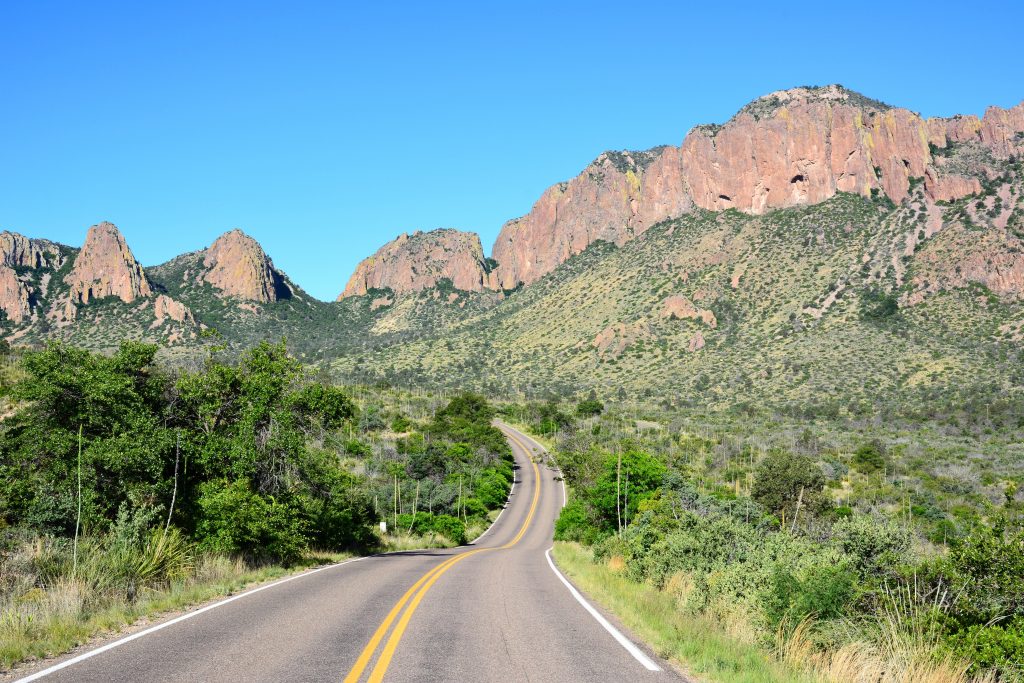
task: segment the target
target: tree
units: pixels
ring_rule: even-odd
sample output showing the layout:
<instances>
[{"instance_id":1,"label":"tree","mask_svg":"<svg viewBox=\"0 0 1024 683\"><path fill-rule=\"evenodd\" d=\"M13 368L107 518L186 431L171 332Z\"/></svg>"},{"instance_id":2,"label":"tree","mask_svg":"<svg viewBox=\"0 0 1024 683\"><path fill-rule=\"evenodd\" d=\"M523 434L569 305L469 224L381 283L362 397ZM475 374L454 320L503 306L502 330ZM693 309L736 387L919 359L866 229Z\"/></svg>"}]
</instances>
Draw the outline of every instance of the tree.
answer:
<instances>
[{"instance_id":1,"label":"tree","mask_svg":"<svg viewBox=\"0 0 1024 683\"><path fill-rule=\"evenodd\" d=\"M884 452L884 448L879 442L871 442L860 445L855 452L853 458L853 467L860 472L867 474L873 473L883 469L886 462Z\"/></svg>"},{"instance_id":2,"label":"tree","mask_svg":"<svg viewBox=\"0 0 1024 683\"><path fill-rule=\"evenodd\" d=\"M783 519L792 519L797 512L798 504L801 511L819 513L828 508L830 503L823 493L825 478L817 464L807 456L792 453L782 450L774 450L769 452L757 467L751 497L769 511Z\"/></svg>"},{"instance_id":3,"label":"tree","mask_svg":"<svg viewBox=\"0 0 1024 683\"><path fill-rule=\"evenodd\" d=\"M640 506L662 485L667 470L664 464L657 458L643 451L631 449L619 454L607 454L603 462L601 473L595 484L587 493L587 499L601 528L610 531L617 529L619 516L625 522L634 519Z\"/></svg>"},{"instance_id":4,"label":"tree","mask_svg":"<svg viewBox=\"0 0 1024 683\"><path fill-rule=\"evenodd\" d=\"M577 415L581 417L592 417L601 414L604 410L604 404L595 397L593 397L580 402L577 406L576 411Z\"/></svg>"}]
</instances>

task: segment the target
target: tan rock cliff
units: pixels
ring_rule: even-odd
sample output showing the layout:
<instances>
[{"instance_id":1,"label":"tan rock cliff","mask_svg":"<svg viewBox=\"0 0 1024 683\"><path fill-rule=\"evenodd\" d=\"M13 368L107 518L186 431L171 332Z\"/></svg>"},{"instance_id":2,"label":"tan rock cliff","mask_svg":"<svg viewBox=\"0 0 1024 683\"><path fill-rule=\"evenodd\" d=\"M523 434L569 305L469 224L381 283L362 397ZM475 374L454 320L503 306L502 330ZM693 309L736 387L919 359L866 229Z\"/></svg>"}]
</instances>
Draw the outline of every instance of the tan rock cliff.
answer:
<instances>
[{"instance_id":1,"label":"tan rock cliff","mask_svg":"<svg viewBox=\"0 0 1024 683\"><path fill-rule=\"evenodd\" d=\"M493 257L499 264L490 277L491 287L511 289L520 283L530 284L598 239L621 244L658 222L698 208L715 211L733 208L758 215L773 209L821 202L841 191L868 196L876 190L898 203L908 195L911 178L927 178L927 189L935 199L954 199L977 191L977 180L935 173L932 149L955 143L975 143L988 148L999 159L1024 152L1024 102L1010 109L989 108L982 119L972 116L927 120L909 110L890 107L834 85L817 88L800 88L772 93L747 105L723 126L699 126L690 131L679 148L664 147L644 152L605 153L573 180L550 187L527 215L506 223L494 244Z\"/></svg>"},{"instance_id":2,"label":"tan rock cliff","mask_svg":"<svg viewBox=\"0 0 1024 683\"><path fill-rule=\"evenodd\" d=\"M432 231L404 234L380 248L376 253L359 264L338 299L366 294L370 289L391 289L398 295L435 286L441 279L450 279L457 289L468 291L482 291L487 288L486 265L480 240L476 234L449 229L440 229Z\"/></svg>"},{"instance_id":3,"label":"tan rock cliff","mask_svg":"<svg viewBox=\"0 0 1024 683\"><path fill-rule=\"evenodd\" d=\"M137 298L151 296L152 288L141 266L136 260L119 230L112 223L104 222L90 228L84 245L75 259L74 267L64 280L70 287L72 300L78 303L87 303L91 300L108 296L115 296L126 302L131 302Z\"/></svg>"},{"instance_id":4,"label":"tan rock cliff","mask_svg":"<svg viewBox=\"0 0 1024 683\"><path fill-rule=\"evenodd\" d=\"M220 236L203 254L203 265L206 269L201 278L227 295L258 302L273 302L286 297L289 292L287 286L258 242L240 230L234 229Z\"/></svg>"},{"instance_id":5,"label":"tan rock cliff","mask_svg":"<svg viewBox=\"0 0 1024 683\"><path fill-rule=\"evenodd\" d=\"M18 325L31 315L31 300L34 293L27 279L19 275L16 269L27 268L59 268L63 262L58 246L46 240L35 240L16 233L5 231L0 234L0 307L11 321Z\"/></svg>"}]
</instances>

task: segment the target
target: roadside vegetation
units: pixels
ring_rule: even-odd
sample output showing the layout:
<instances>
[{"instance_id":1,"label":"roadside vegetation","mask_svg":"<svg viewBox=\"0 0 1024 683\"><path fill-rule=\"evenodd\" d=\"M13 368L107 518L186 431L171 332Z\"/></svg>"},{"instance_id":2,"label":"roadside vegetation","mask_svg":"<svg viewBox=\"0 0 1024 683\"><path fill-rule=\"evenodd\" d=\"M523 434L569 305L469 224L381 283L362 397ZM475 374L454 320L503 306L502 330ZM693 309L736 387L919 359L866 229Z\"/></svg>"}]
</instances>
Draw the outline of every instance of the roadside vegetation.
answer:
<instances>
[{"instance_id":1,"label":"roadside vegetation","mask_svg":"<svg viewBox=\"0 0 1024 683\"><path fill-rule=\"evenodd\" d=\"M550 442L573 496L556 524L556 558L578 584L667 657L674 658L697 675L714 681L793 680L900 682L1021 681L1024 668L1024 511L1019 492L1019 459L1012 457L1016 427L990 431L984 441L955 437L931 424L874 423L802 420L776 415L728 414L622 404L596 405L592 397L579 402L551 401L506 405L509 419L527 426ZM1007 450L988 459L970 456L1001 443Z\"/></svg>"},{"instance_id":2,"label":"roadside vegetation","mask_svg":"<svg viewBox=\"0 0 1024 683\"><path fill-rule=\"evenodd\" d=\"M220 360L215 349L202 364L191 370L170 370L154 365L155 347L128 341L115 354L101 355L55 343L39 351L6 353L0 379L6 416L0 424L0 671L29 658L59 653L102 633L113 631L142 618L235 591L249 584L353 554L462 544L482 533L504 503L512 480L512 451L491 423L495 410L481 397L469 394L449 396L331 385L321 381L290 356L284 343L257 345L236 361Z\"/></svg>"}]
</instances>

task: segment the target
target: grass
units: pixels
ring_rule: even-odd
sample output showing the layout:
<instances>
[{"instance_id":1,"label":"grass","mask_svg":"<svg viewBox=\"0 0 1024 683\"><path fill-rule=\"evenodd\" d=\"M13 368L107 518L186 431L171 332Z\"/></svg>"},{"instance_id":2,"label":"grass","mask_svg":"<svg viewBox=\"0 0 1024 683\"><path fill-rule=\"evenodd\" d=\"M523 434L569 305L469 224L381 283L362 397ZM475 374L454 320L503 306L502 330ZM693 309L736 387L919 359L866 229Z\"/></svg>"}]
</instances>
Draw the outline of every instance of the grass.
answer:
<instances>
[{"instance_id":1,"label":"grass","mask_svg":"<svg viewBox=\"0 0 1024 683\"><path fill-rule=\"evenodd\" d=\"M689 615L678 609L674 597L653 587L631 581L605 565L595 564L590 550L577 544L557 542L553 554L560 567L582 591L618 617L620 621L647 643L661 656L671 661L687 673L704 680L719 683L809 683L815 680L792 666L776 660L756 646L723 632L720 625L704 617Z\"/></svg>"},{"instance_id":2,"label":"grass","mask_svg":"<svg viewBox=\"0 0 1024 683\"><path fill-rule=\"evenodd\" d=\"M65 577L44 589L34 588L16 597L10 596L0 608L0 673L8 672L17 664L64 653L95 638L111 635L144 620L148 620L220 597L229 596L260 584L320 565L342 561L350 555L331 553L310 553L296 566L289 568L274 565L252 568L240 560L233 560L223 556L209 555L198 558L193 575L158 588L144 590L133 600L108 594L99 594L84 581Z\"/></svg>"},{"instance_id":3,"label":"grass","mask_svg":"<svg viewBox=\"0 0 1024 683\"><path fill-rule=\"evenodd\" d=\"M969 664L942 653L934 638L907 628L913 620L904 615L881 616L876 639L850 641L835 649L824 649L813 639L814 622L808 618L792 628L780 629L774 648L758 645L754 640L730 633L721 622L680 610L674 594L624 577L622 559L614 556L608 563L595 563L590 549L575 543L557 542L553 553L563 571L585 592L615 615L659 654L699 680L717 683L953 683L994 683L993 674L968 675Z\"/></svg>"}]
</instances>

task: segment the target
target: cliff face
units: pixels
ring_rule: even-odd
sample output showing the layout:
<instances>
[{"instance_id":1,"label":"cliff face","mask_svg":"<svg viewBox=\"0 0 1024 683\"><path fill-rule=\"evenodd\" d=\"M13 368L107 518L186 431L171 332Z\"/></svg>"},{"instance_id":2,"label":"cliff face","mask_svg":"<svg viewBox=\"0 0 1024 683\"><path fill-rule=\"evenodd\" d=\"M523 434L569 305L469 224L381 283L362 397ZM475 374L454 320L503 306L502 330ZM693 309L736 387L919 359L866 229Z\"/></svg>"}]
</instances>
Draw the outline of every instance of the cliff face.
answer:
<instances>
[{"instance_id":1,"label":"cliff face","mask_svg":"<svg viewBox=\"0 0 1024 683\"><path fill-rule=\"evenodd\" d=\"M599 239L620 245L638 235L660 220L689 211L693 205L682 184L679 150L670 146L645 152L603 153L573 180L550 187L526 216L510 221L504 225L491 253L498 266L489 281L492 288L512 289L518 284L532 282Z\"/></svg>"},{"instance_id":2,"label":"cliff face","mask_svg":"<svg viewBox=\"0 0 1024 683\"><path fill-rule=\"evenodd\" d=\"M1024 103L1007 110L990 107L981 120L974 116L927 120L908 110L890 107L834 85L821 88L799 88L773 93L752 102L723 126L698 126L689 133L679 148L663 147L643 153L604 153L574 180L550 187L527 215L504 225L492 251L498 266L489 278L492 288L508 288L531 283L595 241L604 240L622 245L654 224L697 208L715 211L733 208L754 215L778 208L819 203L842 191L868 196L876 190L898 203L908 195L911 178L926 178L926 189L933 199L949 200L979 191L979 181L939 171L934 152L955 144L977 144L1000 160L1024 153Z\"/></svg>"},{"instance_id":3,"label":"cliff face","mask_svg":"<svg viewBox=\"0 0 1024 683\"><path fill-rule=\"evenodd\" d=\"M19 273L25 269L58 268L64 263L58 245L46 240L31 239L19 234L5 231L0 234L0 307L11 321L18 325L31 315L32 301L37 294L33 287L30 278Z\"/></svg>"},{"instance_id":4,"label":"cliff face","mask_svg":"<svg viewBox=\"0 0 1024 683\"><path fill-rule=\"evenodd\" d=\"M235 229L220 236L203 254L203 265L206 270L201 274L204 280L227 295L259 302L272 302L290 296L290 291L282 276L275 270L271 261L258 242L240 230Z\"/></svg>"},{"instance_id":5,"label":"cliff face","mask_svg":"<svg viewBox=\"0 0 1024 683\"><path fill-rule=\"evenodd\" d=\"M148 297L154 292L141 266L136 260L119 230L111 223L104 222L89 228L85 243L76 258L71 272L66 276L65 281L69 286L72 301L84 304L94 299L110 296L115 296L129 303L140 297Z\"/></svg>"},{"instance_id":6,"label":"cliff face","mask_svg":"<svg viewBox=\"0 0 1024 683\"><path fill-rule=\"evenodd\" d=\"M434 286L442 279L450 279L455 288L467 291L483 291L486 287L486 264L479 238L476 234L449 229L441 229L428 232L417 232L411 235L404 234L380 248L376 253L359 264L338 299L366 294L370 289L390 289L399 294L417 291Z\"/></svg>"}]
</instances>

